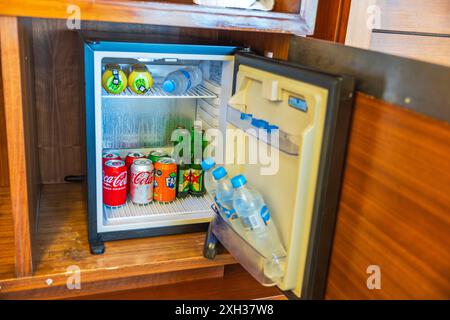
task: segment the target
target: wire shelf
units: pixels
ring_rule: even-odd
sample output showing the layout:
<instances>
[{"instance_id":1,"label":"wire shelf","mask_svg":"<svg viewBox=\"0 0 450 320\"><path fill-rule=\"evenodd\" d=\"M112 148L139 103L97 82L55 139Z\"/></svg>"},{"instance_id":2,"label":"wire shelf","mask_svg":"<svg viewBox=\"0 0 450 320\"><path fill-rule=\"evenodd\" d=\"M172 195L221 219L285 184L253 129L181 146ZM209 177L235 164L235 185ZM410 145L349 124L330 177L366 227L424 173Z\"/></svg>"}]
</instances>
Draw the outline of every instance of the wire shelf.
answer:
<instances>
[{"instance_id":1,"label":"wire shelf","mask_svg":"<svg viewBox=\"0 0 450 320\"><path fill-rule=\"evenodd\" d=\"M172 218L178 216L199 215L213 216L214 211L210 208L213 201L209 194L201 197L197 197L189 196L181 199L177 198L174 202L168 203L159 203L154 201L146 205L138 205L133 203L128 199L126 204L123 206L115 208L104 206L104 211L105 217L108 223L136 222L151 221L155 221Z\"/></svg>"},{"instance_id":2,"label":"wire shelf","mask_svg":"<svg viewBox=\"0 0 450 320\"><path fill-rule=\"evenodd\" d=\"M138 98L142 99L157 98L211 98L217 98L218 96L210 90L201 85L191 89L185 93L177 95L173 95L165 92L162 88L162 84L154 84L148 92L144 94L137 94L133 92L127 87L122 93L118 94L111 94L102 89L102 98Z\"/></svg>"}]
</instances>

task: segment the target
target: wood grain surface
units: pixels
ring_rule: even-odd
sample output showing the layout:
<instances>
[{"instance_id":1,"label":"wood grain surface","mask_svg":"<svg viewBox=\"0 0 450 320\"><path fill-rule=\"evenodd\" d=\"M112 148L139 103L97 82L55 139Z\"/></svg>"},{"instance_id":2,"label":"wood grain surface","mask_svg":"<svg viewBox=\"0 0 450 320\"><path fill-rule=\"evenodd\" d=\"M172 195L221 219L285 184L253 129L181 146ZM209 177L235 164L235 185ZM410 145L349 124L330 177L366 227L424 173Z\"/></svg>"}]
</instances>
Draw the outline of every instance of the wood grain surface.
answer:
<instances>
[{"instance_id":1,"label":"wood grain surface","mask_svg":"<svg viewBox=\"0 0 450 320\"><path fill-rule=\"evenodd\" d=\"M315 31L312 37L318 39L326 40L335 42L344 43L346 35L351 3L352 0L319 0L318 10L315 28Z\"/></svg>"},{"instance_id":2,"label":"wood grain surface","mask_svg":"<svg viewBox=\"0 0 450 320\"><path fill-rule=\"evenodd\" d=\"M212 281L209 279L155 287L115 292L103 294L79 297L80 299L93 300L103 299L114 300L212 300L248 300L252 299L265 300L285 300L287 299L277 287L265 287L261 285L248 273L239 265L226 265L223 278L217 278Z\"/></svg>"},{"instance_id":3,"label":"wood grain surface","mask_svg":"<svg viewBox=\"0 0 450 320\"><path fill-rule=\"evenodd\" d=\"M426 62L450 66L450 37L429 36L425 36L405 34L381 33L372 33L371 44L371 50L373 50L424 61Z\"/></svg>"},{"instance_id":4,"label":"wood grain surface","mask_svg":"<svg viewBox=\"0 0 450 320\"><path fill-rule=\"evenodd\" d=\"M11 212L11 204L8 187L0 187L0 279L5 279L15 277L15 258L14 235L14 230L12 217Z\"/></svg>"},{"instance_id":5,"label":"wood grain surface","mask_svg":"<svg viewBox=\"0 0 450 320\"><path fill-rule=\"evenodd\" d=\"M34 235L37 204L39 193L39 161L36 161L37 150L33 93L34 78L33 74L32 57L30 53L31 44L30 31L30 25L26 23L20 23L16 17L0 17L0 34L3 89L7 144L8 148L8 163L10 182L11 211L14 224L16 274L19 277L32 275L32 260L31 241Z\"/></svg>"},{"instance_id":6,"label":"wood grain surface","mask_svg":"<svg viewBox=\"0 0 450 320\"><path fill-rule=\"evenodd\" d=\"M398 31L415 32L420 32L450 35L450 1L446 0L434 0L430 1L416 0L377 0L377 4L380 9L382 18L380 21L381 25L378 29Z\"/></svg>"},{"instance_id":7,"label":"wood grain surface","mask_svg":"<svg viewBox=\"0 0 450 320\"><path fill-rule=\"evenodd\" d=\"M9 172L8 163L7 146L6 133L5 126L6 128L4 109L3 88L2 83L1 60L0 56L0 187L9 187Z\"/></svg>"},{"instance_id":8,"label":"wood grain surface","mask_svg":"<svg viewBox=\"0 0 450 320\"><path fill-rule=\"evenodd\" d=\"M98 21L147 24L210 29L239 30L284 33L303 35L312 34L311 27L307 24L304 13L310 13L306 10L300 14L266 11L200 6L194 4L146 1L133 1L117 0L113 1L101 0L94 1L88 0L74 0L70 1L58 0L24 0L20 2L14 1L0 7L0 15L60 19L66 19L80 18L86 21ZM292 11L292 6L297 6L294 2L289 1L278 5L280 10Z\"/></svg>"},{"instance_id":9,"label":"wood grain surface","mask_svg":"<svg viewBox=\"0 0 450 320\"><path fill-rule=\"evenodd\" d=\"M358 93L356 103L346 168L331 261L326 298L331 299L450 299L450 125L368 97ZM371 265L378 265L381 269L381 290L368 290L366 283L368 276L366 269Z\"/></svg>"}]
</instances>

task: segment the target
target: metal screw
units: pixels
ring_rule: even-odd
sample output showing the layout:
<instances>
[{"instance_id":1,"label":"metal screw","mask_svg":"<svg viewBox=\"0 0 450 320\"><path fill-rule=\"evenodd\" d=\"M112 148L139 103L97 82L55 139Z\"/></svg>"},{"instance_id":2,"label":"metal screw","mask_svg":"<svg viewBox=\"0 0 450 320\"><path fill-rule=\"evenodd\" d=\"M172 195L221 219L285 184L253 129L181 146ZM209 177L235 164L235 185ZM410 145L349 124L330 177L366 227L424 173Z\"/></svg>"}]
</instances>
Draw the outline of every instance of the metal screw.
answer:
<instances>
[{"instance_id":1,"label":"metal screw","mask_svg":"<svg viewBox=\"0 0 450 320\"><path fill-rule=\"evenodd\" d=\"M409 97L406 97L404 100L404 101L406 104L410 104L412 101L413 100Z\"/></svg>"},{"instance_id":2,"label":"metal screw","mask_svg":"<svg viewBox=\"0 0 450 320\"><path fill-rule=\"evenodd\" d=\"M53 280L51 279L47 279L46 282L47 285L50 286L53 284Z\"/></svg>"}]
</instances>

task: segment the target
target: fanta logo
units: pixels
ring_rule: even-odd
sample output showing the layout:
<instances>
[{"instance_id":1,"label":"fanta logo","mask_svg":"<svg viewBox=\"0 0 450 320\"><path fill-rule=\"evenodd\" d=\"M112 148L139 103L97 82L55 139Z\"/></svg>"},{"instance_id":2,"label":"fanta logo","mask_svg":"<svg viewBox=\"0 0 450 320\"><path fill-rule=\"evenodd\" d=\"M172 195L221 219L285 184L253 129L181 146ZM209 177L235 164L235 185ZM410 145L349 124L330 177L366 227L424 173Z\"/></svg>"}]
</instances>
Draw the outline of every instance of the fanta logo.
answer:
<instances>
[{"instance_id":1,"label":"fanta logo","mask_svg":"<svg viewBox=\"0 0 450 320\"><path fill-rule=\"evenodd\" d=\"M141 172L137 174L131 173L131 180L133 184L142 185L146 185L151 184L153 176L148 172Z\"/></svg>"},{"instance_id":2,"label":"fanta logo","mask_svg":"<svg viewBox=\"0 0 450 320\"><path fill-rule=\"evenodd\" d=\"M166 181L166 186L171 189L175 189L176 183L176 175L174 174L172 174L164 180Z\"/></svg>"},{"instance_id":3,"label":"fanta logo","mask_svg":"<svg viewBox=\"0 0 450 320\"><path fill-rule=\"evenodd\" d=\"M126 186L127 182L127 174L126 172L122 172L120 175L116 176L105 176L104 174L103 181L104 185L111 187L121 187Z\"/></svg>"}]
</instances>

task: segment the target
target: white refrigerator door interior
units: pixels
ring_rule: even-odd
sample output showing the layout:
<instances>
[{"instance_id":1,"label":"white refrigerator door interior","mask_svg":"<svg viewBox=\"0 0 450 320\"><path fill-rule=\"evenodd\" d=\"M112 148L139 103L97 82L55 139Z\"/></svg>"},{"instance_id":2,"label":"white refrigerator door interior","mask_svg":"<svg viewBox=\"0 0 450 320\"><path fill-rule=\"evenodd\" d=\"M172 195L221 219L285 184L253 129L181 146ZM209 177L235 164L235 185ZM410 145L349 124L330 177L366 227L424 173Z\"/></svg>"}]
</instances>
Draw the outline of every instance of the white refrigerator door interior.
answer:
<instances>
[{"instance_id":1,"label":"white refrigerator door interior","mask_svg":"<svg viewBox=\"0 0 450 320\"><path fill-rule=\"evenodd\" d=\"M253 119L261 119L279 127L283 135L281 139L287 139L298 146L298 154L292 154L283 150L282 143L268 147L257 135L247 133L243 130L237 130L236 141L243 137L247 138L247 143L236 146L231 141L227 141L227 157L233 153L235 164L229 168L234 173L241 173L245 175L250 185L261 193L268 206L281 239L287 251L287 262L285 276L279 286L282 290L292 290L297 296L301 295L314 203L326 112L328 93L326 89L240 64L238 69L235 95L229 100L229 111L252 114ZM258 146L258 164L247 163L256 155L250 155L248 146L257 141ZM228 122L228 128L255 129L250 125Z\"/></svg>"}]
</instances>

